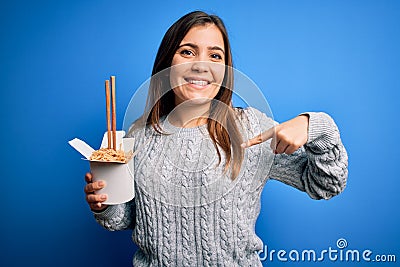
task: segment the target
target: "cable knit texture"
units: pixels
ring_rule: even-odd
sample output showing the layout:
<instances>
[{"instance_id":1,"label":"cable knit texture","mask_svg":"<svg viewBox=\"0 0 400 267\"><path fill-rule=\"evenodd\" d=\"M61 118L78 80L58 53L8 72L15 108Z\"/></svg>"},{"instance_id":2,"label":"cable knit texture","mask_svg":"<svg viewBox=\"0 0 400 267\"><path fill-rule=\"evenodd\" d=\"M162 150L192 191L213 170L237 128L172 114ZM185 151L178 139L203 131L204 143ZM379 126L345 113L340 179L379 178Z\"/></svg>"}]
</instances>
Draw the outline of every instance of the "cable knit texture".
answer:
<instances>
[{"instance_id":1,"label":"cable knit texture","mask_svg":"<svg viewBox=\"0 0 400 267\"><path fill-rule=\"evenodd\" d=\"M163 129L167 134L156 133L151 127L131 133L135 138L135 148L147 145L135 156L135 198L127 203L108 207L105 211L94 214L96 220L109 231L132 229L132 238L139 248L133 259L133 265L138 267L147 266L262 266L257 252L262 249L262 242L255 232L255 223L260 211L260 198L261 192L269 178L276 179L305 192L314 199L328 199L340 193L346 187L347 171L347 154L341 142L338 129L330 116L324 113L309 112L309 138L307 144L291 155L274 155L270 148L270 141L246 149L242 166L238 176L234 181L230 177L230 172L224 172L224 154L221 150L222 161L218 165L218 156L205 126L190 128L179 128L171 125L167 119L163 120ZM256 109L248 108L238 111L238 122L244 141L277 124Z\"/></svg>"}]
</instances>

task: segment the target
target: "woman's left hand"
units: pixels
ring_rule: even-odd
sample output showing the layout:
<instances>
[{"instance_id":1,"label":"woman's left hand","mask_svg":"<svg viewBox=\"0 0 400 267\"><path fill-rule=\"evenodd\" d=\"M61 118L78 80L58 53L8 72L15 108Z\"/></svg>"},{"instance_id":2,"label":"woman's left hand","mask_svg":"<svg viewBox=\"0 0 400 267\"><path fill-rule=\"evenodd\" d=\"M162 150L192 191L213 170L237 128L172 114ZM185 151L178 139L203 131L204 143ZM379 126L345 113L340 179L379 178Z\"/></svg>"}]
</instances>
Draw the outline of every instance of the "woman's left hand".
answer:
<instances>
[{"instance_id":1,"label":"woman's left hand","mask_svg":"<svg viewBox=\"0 0 400 267\"><path fill-rule=\"evenodd\" d=\"M283 153L287 154L291 154L294 152L306 143L308 139L308 129L309 119L308 115L300 115L290 120L271 128L266 131L242 144L242 147L246 148L266 141L272 138L271 143L271 148L275 154L279 154Z\"/></svg>"}]
</instances>

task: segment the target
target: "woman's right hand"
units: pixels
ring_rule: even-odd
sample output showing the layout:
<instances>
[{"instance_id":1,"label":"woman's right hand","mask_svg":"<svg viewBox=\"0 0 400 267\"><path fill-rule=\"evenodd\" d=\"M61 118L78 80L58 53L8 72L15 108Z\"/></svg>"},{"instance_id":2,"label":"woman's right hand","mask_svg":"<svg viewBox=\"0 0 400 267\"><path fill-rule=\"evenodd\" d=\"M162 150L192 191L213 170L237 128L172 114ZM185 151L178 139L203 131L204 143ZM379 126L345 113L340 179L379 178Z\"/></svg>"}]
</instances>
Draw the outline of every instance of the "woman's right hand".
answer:
<instances>
[{"instance_id":1,"label":"woman's right hand","mask_svg":"<svg viewBox=\"0 0 400 267\"><path fill-rule=\"evenodd\" d=\"M88 203L92 211L96 211L98 212L106 209L108 205L102 204L107 198L107 195L103 194L95 194L95 190L96 191L105 187L106 185L105 181L97 181L93 182L93 176L90 172L85 174L85 179L87 183L88 184L84 187L84 191L86 195L86 200Z\"/></svg>"}]
</instances>

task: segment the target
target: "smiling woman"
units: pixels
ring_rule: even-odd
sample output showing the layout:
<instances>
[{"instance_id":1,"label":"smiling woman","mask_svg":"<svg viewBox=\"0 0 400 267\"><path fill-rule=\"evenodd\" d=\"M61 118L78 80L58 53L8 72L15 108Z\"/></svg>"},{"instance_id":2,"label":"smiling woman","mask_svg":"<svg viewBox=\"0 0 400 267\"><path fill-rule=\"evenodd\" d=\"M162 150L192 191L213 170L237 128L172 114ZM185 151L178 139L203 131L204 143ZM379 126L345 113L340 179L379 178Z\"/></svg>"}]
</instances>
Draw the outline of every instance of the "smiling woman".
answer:
<instances>
[{"instance_id":1,"label":"smiling woman","mask_svg":"<svg viewBox=\"0 0 400 267\"><path fill-rule=\"evenodd\" d=\"M193 12L184 16L169 28L162 41L154 63L152 83L148 100L147 114L142 118L148 123L152 125L155 130L160 129L160 119L164 116L169 116L169 120L179 126L192 127L206 123L210 136L216 149L219 160L221 162L221 156L219 148L224 152L227 164L225 170L232 164L232 178L238 175L243 156L243 151L240 145L243 141L235 120L235 111L231 107L233 83L232 56L228 35L224 24L219 17L201 12ZM156 75L168 68L170 70L168 74L169 79L163 81L164 75ZM211 103L211 99L219 100Z\"/></svg>"},{"instance_id":2,"label":"smiling woman","mask_svg":"<svg viewBox=\"0 0 400 267\"><path fill-rule=\"evenodd\" d=\"M88 202L98 222L108 230L133 229L132 238L139 248L133 259L133 266L262 266L257 252L263 249L262 242L255 232L254 226L260 211L260 198L261 192L269 178L278 180L305 192L313 199L328 199L342 192L345 187L347 178L347 155L340 138L338 129L331 117L323 113L307 112L279 125L264 114L253 108L240 109L232 106L233 75L231 50L225 27L219 17L196 11L183 16L169 28L162 41L156 57L150 82L147 107L144 113L131 127L129 135L135 137L135 148L138 152L134 158L135 198L127 203L107 206L103 204L108 196L95 194L95 191L106 186L102 181L93 182L93 174L87 173L85 190Z\"/></svg>"}]
</instances>

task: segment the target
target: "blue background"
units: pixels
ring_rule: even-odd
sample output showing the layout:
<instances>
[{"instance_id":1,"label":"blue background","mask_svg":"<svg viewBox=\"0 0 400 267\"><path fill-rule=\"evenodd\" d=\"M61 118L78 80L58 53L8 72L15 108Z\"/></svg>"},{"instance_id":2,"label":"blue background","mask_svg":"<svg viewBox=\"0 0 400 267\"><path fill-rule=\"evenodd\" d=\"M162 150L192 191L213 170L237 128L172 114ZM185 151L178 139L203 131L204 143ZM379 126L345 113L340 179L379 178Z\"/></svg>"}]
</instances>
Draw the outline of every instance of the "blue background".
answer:
<instances>
[{"instance_id":1,"label":"blue background","mask_svg":"<svg viewBox=\"0 0 400 267\"><path fill-rule=\"evenodd\" d=\"M118 128L122 127L123 114L134 91L149 77L157 49L164 33L173 22L189 11L201 9L221 16L227 25L232 43L235 66L254 80L266 95L276 120L285 121L304 111L324 111L333 116L339 127L349 155L349 178L345 193L329 201L313 201L305 194L277 182L269 182L263 191L262 210L256 228L261 238L269 249L326 249L330 246L336 249L336 239L344 237L351 249L370 249L376 254L394 254L400 258L400 243L398 150L399 136L398 112L400 84L400 1L316 1L197 1L193 0L151 1L1 1L0 19L1 135L1 247L0 266L130 266L135 247L131 240L129 231L108 232L96 224L84 199L84 175L89 166L66 142L77 135L96 148L105 129L103 83L112 74L117 76ZM311 265L307 263L298 264L267 261L267 266ZM319 266L331 266L326 260Z\"/></svg>"}]
</instances>

